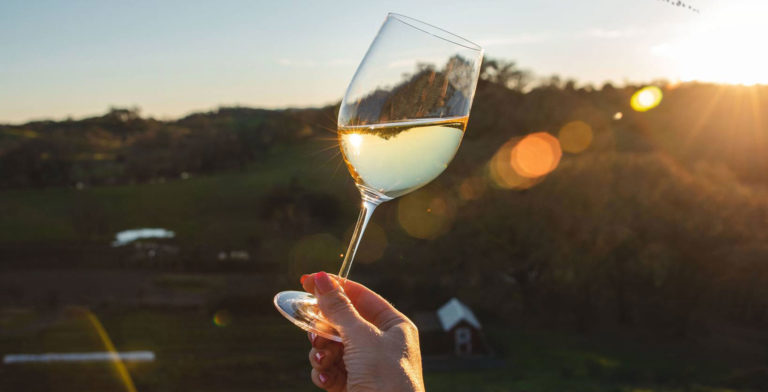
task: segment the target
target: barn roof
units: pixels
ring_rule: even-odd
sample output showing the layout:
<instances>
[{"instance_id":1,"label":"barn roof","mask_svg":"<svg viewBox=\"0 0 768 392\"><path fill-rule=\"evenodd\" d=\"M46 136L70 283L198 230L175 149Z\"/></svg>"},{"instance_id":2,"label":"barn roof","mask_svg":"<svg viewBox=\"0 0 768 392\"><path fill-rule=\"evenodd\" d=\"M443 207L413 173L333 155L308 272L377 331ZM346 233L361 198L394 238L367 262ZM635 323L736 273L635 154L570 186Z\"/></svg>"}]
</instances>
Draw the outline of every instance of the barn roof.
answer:
<instances>
[{"instance_id":1,"label":"barn roof","mask_svg":"<svg viewBox=\"0 0 768 392\"><path fill-rule=\"evenodd\" d=\"M471 310L464 304L454 297L437 310L438 317L444 331L448 331L461 321L465 321L476 328L481 329L481 325Z\"/></svg>"}]
</instances>

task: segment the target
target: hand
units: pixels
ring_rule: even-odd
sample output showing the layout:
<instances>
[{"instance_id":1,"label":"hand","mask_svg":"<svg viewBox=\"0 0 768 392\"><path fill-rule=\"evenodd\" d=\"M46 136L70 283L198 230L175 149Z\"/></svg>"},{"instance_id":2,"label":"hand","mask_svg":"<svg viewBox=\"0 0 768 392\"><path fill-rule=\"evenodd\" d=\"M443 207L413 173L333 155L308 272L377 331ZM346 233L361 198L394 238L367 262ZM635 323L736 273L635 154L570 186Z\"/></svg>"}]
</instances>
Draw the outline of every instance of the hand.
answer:
<instances>
[{"instance_id":1,"label":"hand","mask_svg":"<svg viewBox=\"0 0 768 392\"><path fill-rule=\"evenodd\" d=\"M343 344L310 333L311 348L309 357L312 368L311 378L315 385L330 392L393 391L424 391L417 327L410 320L377 294L360 284L347 280L342 289L338 277L319 272L302 277L302 285L307 292L316 294L321 312L342 336Z\"/></svg>"}]
</instances>

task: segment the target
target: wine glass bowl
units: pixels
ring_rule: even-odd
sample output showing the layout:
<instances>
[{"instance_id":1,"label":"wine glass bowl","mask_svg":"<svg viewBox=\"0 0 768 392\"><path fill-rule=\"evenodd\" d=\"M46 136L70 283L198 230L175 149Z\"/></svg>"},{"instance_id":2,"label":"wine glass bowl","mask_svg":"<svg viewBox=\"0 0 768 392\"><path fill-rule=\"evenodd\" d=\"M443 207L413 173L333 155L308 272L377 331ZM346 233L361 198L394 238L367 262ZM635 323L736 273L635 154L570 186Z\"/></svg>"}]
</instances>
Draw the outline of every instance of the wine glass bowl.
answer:
<instances>
[{"instance_id":1,"label":"wine glass bowl","mask_svg":"<svg viewBox=\"0 0 768 392\"><path fill-rule=\"evenodd\" d=\"M384 202L411 192L425 185L441 173L452 159L461 141L466 124L466 118L457 117L440 120L429 119L350 127L339 126L338 134L343 158L357 186L366 192L374 194Z\"/></svg>"},{"instance_id":2,"label":"wine glass bowl","mask_svg":"<svg viewBox=\"0 0 768 392\"><path fill-rule=\"evenodd\" d=\"M337 135L343 158L361 194L361 211L339 274L342 279L346 279L365 228L376 206L422 187L442 173L453 158L461 142L467 123L481 65L483 51L480 46L447 31L406 16L390 13L383 24L352 79L340 106ZM341 341L337 333L317 309L317 300L310 294L294 290L276 294L274 301L279 311L297 326L332 340Z\"/></svg>"}]
</instances>

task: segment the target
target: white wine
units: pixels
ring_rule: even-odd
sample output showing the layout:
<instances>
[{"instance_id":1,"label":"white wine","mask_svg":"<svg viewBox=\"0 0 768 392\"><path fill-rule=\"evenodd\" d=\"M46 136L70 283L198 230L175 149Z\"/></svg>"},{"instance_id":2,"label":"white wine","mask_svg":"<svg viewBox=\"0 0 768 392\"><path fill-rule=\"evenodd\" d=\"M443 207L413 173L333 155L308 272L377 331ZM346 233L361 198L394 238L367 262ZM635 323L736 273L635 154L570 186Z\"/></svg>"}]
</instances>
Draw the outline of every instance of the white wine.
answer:
<instances>
[{"instance_id":1,"label":"white wine","mask_svg":"<svg viewBox=\"0 0 768 392\"><path fill-rule=\"evenodd\" d=\"M466 127L467 117L445 119L429 119L413 121L348 127L339 127L338 133L342 154L352 176L358 185L390 198L395 198L415 190L425 185L443 172L456 153Z\"/></svg>"}]
</instances>

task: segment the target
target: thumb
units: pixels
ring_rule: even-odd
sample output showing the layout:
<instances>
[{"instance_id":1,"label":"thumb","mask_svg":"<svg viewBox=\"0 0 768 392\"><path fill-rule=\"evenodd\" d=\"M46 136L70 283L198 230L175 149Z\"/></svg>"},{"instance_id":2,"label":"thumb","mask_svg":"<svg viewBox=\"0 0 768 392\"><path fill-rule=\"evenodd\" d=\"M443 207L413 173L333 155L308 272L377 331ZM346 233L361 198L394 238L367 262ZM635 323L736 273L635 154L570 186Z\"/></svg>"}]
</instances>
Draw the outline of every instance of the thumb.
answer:
<instances>
[{"instance_id":1,"label":"thumb","mask_svg":"<svg viewBox=\"0 0 768 392\"><path fill-rule=\"evenodd\" d=\"M364 319L360 316L343 290L337 281L331 278L327 273L321 271L314 274L315 294L318 300L318 305L324 316L341 332L357 327L362 323L366 323Z\"/></svg>"}]
</instances>

